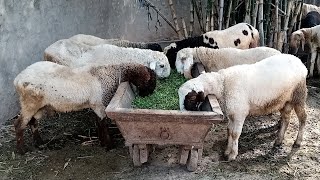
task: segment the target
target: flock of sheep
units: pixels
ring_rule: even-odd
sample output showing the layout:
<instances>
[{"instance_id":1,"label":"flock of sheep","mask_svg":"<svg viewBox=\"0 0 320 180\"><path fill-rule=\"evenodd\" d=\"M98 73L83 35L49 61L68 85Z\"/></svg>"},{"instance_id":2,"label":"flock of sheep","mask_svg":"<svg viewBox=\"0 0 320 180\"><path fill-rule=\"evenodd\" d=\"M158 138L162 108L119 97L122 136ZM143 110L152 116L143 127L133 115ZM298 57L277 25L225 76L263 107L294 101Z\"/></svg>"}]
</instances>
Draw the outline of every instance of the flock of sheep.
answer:
<instances>
[{"instance_id":1,"label":"flock of sheep","mask_svg":"<svg viewBox=\"0 0 320 180\"><path fill-rule=\"evenodd\" d=\"M174 68L188 80L178 89L180 110L199 110L207 94L215 94L225 117L229 120L228 127L228 144L225 154L229 160L235 159L238 153L238 141L245 118L250 115L262 115L280 111L281 115L281 127L274 145L281 145L290 120L290 112L294 109L298 117L300 124L299 132L294 145L298 147L301 143L306 120L305 104L307 95L306 81L308 70L299 58L268 47L259 47L259 31L248 23L240 23L224 30L207 32L199 36L175 42L164 48L163 53L160 44L152 43L130 42L125 40L111 39L103 39L89 35L78 34L68 39L59 40L48 47L44 53L44 61L34 63L21 72L13 81L20 98L21 112L14 124L15 126L18 152L25 153L23 134L25 128L29 125L32 131L35 144L39 146L42 142L38 129L38 120L47 112L55 111L66 112L81 110L85 108L91 108L101 120L97 120L99 138L102 145L111 148L112 144L108 131L105 109L121 82L128 81L135 86L140 96L147 96L154 92L156 85L156 78L167 78ZM300 46L301 39L313 43L319 42L307 38L320 32L320 27L299 30L292 34L292 48ZM205 70L197 77L193 72L197 64L201 64ZM293 41L300 36L300 40Z\"/></svg>"}]
</instances>

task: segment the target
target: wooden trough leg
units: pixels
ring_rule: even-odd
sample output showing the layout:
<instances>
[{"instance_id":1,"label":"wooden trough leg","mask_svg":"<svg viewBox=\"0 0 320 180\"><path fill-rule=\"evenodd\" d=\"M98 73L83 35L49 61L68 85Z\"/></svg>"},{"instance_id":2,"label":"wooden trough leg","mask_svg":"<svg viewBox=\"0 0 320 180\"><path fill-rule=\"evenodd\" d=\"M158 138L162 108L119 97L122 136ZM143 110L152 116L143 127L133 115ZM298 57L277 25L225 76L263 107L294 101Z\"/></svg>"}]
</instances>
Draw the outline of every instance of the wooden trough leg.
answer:
<instances>
[{"instance_id":1,"label":"wooden trough leg","mask_svg":"<svg viewBox=\"0 0 320 180\"><path fill-rule=\"evenodd\" d=\"M179 149L180 153L180 157L179 164L182 165L186 165L187 162L190 149L185 146L180 146L180 151Z\"/></svg>"},{"instance_id":2,"label":"wooden trough leg","mask_svg":"<svg viewBox=\"0 0 320 180\"><path fill-rule=\"evenodd\" d=\"M200 148L199 150L198 148L198 163L200 163L202 159L203 149L204 148Z\"/></svg>"},{"instance_id":3,"label":"wooden trough leg","mask_svg":"<svg viewBox=\"0 0 320 180\"><path fill-rule=\"evenodd\" d=\"M130 145L129 148L129 153L131 158L133 158L133 145Z\"/></svg>"},{"instance_id":4,"label":"wooden trough leg","mask_svg":"<svg viewBox=\"0 0 320 180\"><path fill-rule=\"evenodd\" d=\"M139 145L140 157L140 161L142 164L146 162L147 162L149 153L148 154L148 149L146 144L142 144L144 145Z\"/></svg>"},{"instance_id":5,"label":"wooden trough leg","mask_svg":"<svg viewBox=\"0 0 320 180\"><path fill-rule=\"evenodd\" d=\"M134 166L141 166L142 164L140 160L140 157L139 146L135 144L133 146L132 157Z\"/></svg>"},{"instance_id":6,"label":"wooden trough leg","mask_svg":"<svg viewBox=\"0 0 320 180\"><path fill-rule=\"evenodd\" d=\"M189 158L187 164L187 169L190 171L195 171L197 168L198 160L199 156L198 149L191 149L190 152Z\"/></svg>"}]
</instances>

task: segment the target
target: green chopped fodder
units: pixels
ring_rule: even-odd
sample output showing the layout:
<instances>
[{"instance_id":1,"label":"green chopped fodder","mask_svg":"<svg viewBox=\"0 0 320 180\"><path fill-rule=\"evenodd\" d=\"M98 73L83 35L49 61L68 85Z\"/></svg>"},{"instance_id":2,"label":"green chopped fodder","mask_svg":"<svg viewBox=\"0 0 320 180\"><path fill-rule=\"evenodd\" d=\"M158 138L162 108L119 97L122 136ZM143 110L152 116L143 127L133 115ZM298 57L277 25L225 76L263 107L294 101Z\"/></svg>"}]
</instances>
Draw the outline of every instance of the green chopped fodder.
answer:
<instances>
[{"instance_id":1,"label":"green chopped fodder","mask_svg":"<svg viewBox=\"0 0 320 180\"><path fill-rule=\"evenodd\" d=\"M146 97L142 97L138 96L133 100L132 105L133 108L146 109L151 109L172 110L178 110L179 108L179 101L178 90L179 88L183 83L187 81L184 77L184 76L180 74L175 70L171 70L171 73L169 77L164 79L157 79L157 85L155 91L150 95Z\"/></svg>"}]
</instances>

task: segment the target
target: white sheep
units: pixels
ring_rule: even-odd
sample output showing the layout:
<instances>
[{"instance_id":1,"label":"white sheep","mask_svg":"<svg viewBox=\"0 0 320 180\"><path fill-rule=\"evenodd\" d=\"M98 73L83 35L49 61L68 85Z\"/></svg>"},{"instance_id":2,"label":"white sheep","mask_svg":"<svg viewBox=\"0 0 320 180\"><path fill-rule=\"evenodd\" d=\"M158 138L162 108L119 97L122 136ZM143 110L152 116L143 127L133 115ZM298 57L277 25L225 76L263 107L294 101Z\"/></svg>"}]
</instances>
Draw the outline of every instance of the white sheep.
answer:
<instances>
[{"instance_id":1,"label":"white sheep","mask_svg":"<svg viewBox=\"0 0 320 180\"><path fill-rule=\"evenodd\" d=\"M167 58L162 52L154 51L148 49L130 48L119 47L114 45L106 44L102 44L93 46L84 44L79 41L66 40L61 42L61 46L51 46L46 49L45 54L45 60L57 63L63 65L71 67L79 67L87 64L88 63L113 64L126 63L138 63L149 67L156 72L157 76L161 78L169 77L171 69Z\"/></svg>"},{"instance_id":2,"label":"white sheep","mask_svg":"<svg viewBox=\"0 0 320 180\"><path fill-rule=\"evenodd\" d=\"M63 40L59 40L51 45L45 49L44 54L44 60L57 63L61 65L69 66L71 64L79 58L86 52L94 47L90 43L86 44L81 42L73 41L69 39L61 39Z\"/></svg>"},{"instance_id":3,"label":"white sheep","mask_svg":"<svg viewBox=\"0 0 320 180\"><path fill-rule=\"evenodd\" d=\"M179 51L177 54L176 64L177 72L184 74L185 78L192 79L192 70L195 66L193 65L198 62L202 64L207 72L217 72L218 70L227 68L235 65L246 64L251 64L259 61L266 58L277 54L281 54L281 52L275 49L267 47L259 47L248 49L224 48L220 49L216 49L201 47L197 48L185 48Z\"/></svg>"},{"instance_id":4,"label":"white sheep","mask_svg":"<svg viewBox=\"0 0 320 180\"><path fill-rule=\"evenodd\" d=\"M314 67L317 60L317 67L319 76L320 74L320 57L317 58L318 50L320 47L320 25L318 25L310 28L303 28L292 33L290 39L290 45L291 49L295 55L298 51L298 49L301 45L303 52L304 50L304 46L306 42L309 44L311 52L311 56L310 63L309 73L308 77L313 77L313 76Z\"/></svg>"},{"instance_id":5,"label":"white sheep","mask_svg":"<svg viewBox=\"0 0 320 180\"><path fill-rule=\"evenodd\" d=\"M299 147L302 141L305 124L307 116L305 110L305 104L307 95L306 82L307 70L299 58L292 55L284 54L272 56L254 64L238 65L223 69L217 72L205 73L200 75L196 78L189 80L178 89L180 108L182 110L198 110L206 95L211 94L216 96L225 115L229 119L228 130L228 145L225 154L229 160L235 159L238 153L238 141L246 117L250 115L265 115L280 110L282 123L275 145L281 145L284 135L289 123L292 109L294 109L298 117L300 124L298 135L294 143L294 147Z\"/></svg>"},{"instance_id":6,"label":"white sheep","mask_svg":"<svg viewBox=\"0 0 320 180\"><path fill-rule=\"evenodd\" d=\"M37 122L46 110L52 110L62 112L78 111L87 108L91 108L101 120L97 122L98 126L99 137L101 141L101 145L108 145L110 148L110 138L107 130L105 118L106 116L105 109L116 91L120 82L128 81L137 87L140 96L146 96L150 94L154 91L156 84L156 77L155 72L143 65L131 63L118 65L106 65L92 64L78 68L72 68L47 61L40 61L29 66L19 74L17 76L14 81L14 85L19 96L21 108L21 113L18 119L14 122L16 132L17 142L17 151L23 154L25 151L24 146L23 133L25 128L29 124L33 133L34 140L37 145L42 142L39 135Z\"/></svg>"},{"instance_id":7,"label":"white sheep","mask_svg":"<svg viewBox=\"0 0 320 180\"><path fill-rule=\"evenodd\" d=\"M121 47L128 47L144 49L148 49L156 51L162 52L162 50L161 46L157 43L153 43L137 42L132 42L127 40L119 39L103 39L95 36L83 34L76 34L68 39L76 42L81 43L92 46L104 44L108 44L115 45Z\"/></svg>"},{"instance_id":8,"label":"white sheep","mask_svg":"<svg viewBox=\"0 0 320 180\"><path fill-rule=\"evenodd\" d=\"M168 58L171 68L175 68L176 55L179 50L190 47L190 48L199 47L201 46L216 49L231 47L240 49L244 49L253 48L259 46L259 31L249 24L245 23L239 23L235 25L223 30L216 30L207 32L199 36L195 37L188 38L183 40L172 43L168 46L164 48L164 52Z\"/></svg>"},{"instance_id":9,"label":"white sheep","mask_svg":"<svg viewBox=\"0 0 320 180\"><path fill-rule=\"evenodd\" d=\"M85 53L79 58L67 66L73 67L77 67L82 66L88 63L110 64L131 63L138 63L147 66L156 72L157 76L161 78L165 78L169 76L171 69L167 58L162 52L154 51L146 49L132 48L125 48L107 44L102 44L104 45L99 45L94 47L93 49L89 50Z\"/></svg>"},{"instance_id":10,"label":"white sheep","mask_svg":"<svg viewBox=\"0 0 320 180\"><path fill-rule=\"evenodd\" d=\"M79 58L83 53L97 45L108 44L115 45L121 47L130 47L144 49L149 49L162 52L162 49L160 45L156 43L133 42L125 40L115 39L103 39L95 36L83 34L78 34L73 36L68 39L62 39L55 42L45 49L44 54L44 60L58 63L64 65L70 64L73 60Z\"/></svg>"}]
</instances>

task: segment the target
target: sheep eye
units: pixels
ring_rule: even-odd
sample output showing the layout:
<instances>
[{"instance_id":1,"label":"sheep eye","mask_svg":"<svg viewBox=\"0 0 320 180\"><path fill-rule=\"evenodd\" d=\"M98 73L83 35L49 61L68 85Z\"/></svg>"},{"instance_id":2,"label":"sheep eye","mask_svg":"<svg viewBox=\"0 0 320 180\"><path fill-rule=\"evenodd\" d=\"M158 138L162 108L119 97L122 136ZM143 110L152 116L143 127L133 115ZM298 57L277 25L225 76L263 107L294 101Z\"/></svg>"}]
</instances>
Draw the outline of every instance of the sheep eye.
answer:
<instances>
[{"instance_id":1,"label":"sheep eye","mask_svg":"<svg viewBox=\"0 0 320 180\"><path fill-rule=\"evenodd\" d=\"M160 68L164 68L164 65L160 65Z\"/></svg>"}]
</instances>

